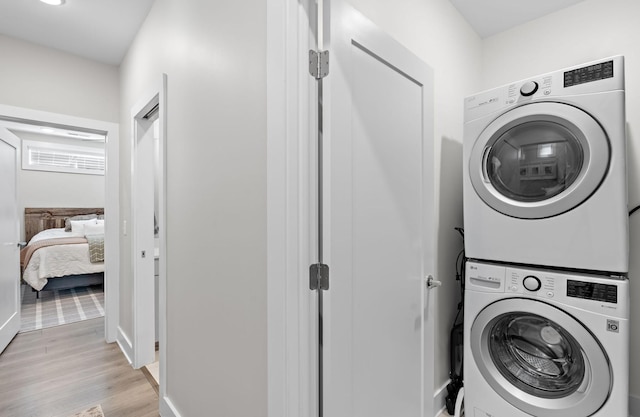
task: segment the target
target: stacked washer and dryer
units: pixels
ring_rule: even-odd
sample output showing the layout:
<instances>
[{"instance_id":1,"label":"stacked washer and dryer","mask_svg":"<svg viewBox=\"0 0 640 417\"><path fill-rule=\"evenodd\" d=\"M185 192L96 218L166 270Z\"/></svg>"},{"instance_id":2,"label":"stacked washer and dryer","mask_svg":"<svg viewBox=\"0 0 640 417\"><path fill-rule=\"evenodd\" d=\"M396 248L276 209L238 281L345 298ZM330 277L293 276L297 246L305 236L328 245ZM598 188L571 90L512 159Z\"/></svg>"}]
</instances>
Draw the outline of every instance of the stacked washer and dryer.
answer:
<instances>
[{"instance_id":1,"label":"stacked washer and dryer","mask_svg":"<svg viewBox=\"0 0 640 417\"><path fill-rule=\"evenodd\" d=\"M468 417L611 417L628 416L629 320L628 257L628 224L625 127L624 58L616 56L509 84L465 99L464 162L464 212L466 265L464 327L464 358L465 412Z\"/></svg>"}]
</instances>

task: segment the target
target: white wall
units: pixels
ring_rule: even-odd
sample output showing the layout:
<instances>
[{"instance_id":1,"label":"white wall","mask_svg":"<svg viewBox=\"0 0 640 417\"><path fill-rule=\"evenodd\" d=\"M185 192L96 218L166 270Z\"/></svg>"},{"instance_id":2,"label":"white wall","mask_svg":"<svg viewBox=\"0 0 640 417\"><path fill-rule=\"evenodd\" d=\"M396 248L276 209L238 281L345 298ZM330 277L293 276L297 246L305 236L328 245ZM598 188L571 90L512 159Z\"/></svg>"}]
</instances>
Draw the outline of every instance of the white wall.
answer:
<instances>
[{"instance_id":1,"label":"white wall","mask_svg":"<svg viewBox=\"0 0 640 417\"><path fill-rule=\"evenodd\" d=\"M258 0L217 2L207 0L157 0L121 66L121 218L130 221L130 109L149 88L159 86L161 72L168 75L167 146L167 345L166 394L181 416L198 416L209 413L222 416L266 416L267 405L266 181L266 2ZM121 329L131 334L131 236L121 236Z\"/></svg>"},{"instance_id":2,"label":"white wall","mask_svg":"<svg viewBox=\"0 0 640 417\"><path fill-rule=\"evenodd\" d=\"M640 3L636 0L587 0L571 7L486 39L483 43L483 88L490 88L520 79L617 54L623 54L625 58L626 88L626 110L628 134L629 192L629 208L640 204L640 89L640 49L637 44L640 37ZM631 352L640 352L640 328L637 323L640 319L640 256L640 212L630 218L630 250L631 312ZM630 393L640 402L640 362L632 359L630 372Z\"/></svg>"},{"instance_id":3,"label":"white wall","mask_svg":"<svg viewBox=\"0 0 640 417\"><path fill-rule=\"evenodd\" d=\"M462 156L463 98L480 88L481 40L448 0L400 0L394 1L348 0L352 5L414 53L434 69L435 93L435 164L437 199L436 206L437 244L437 279L443 280L443 286L437 290L436 341L435 387L438 388L448 380L449 366L449 335L459 299L459 284L455 280L455 262L457 254L462 248L462 240L454 228L463 226L462 215Z\"/></svg>"},{"instance_id":4,"label":"white wall","mask_svg":"<svg viewBox=\"0 0 640 417\"><path fill-rule=\"evenodd\" d=\"M69 173L27 170L20 168L18 174L18 182L19 194L18 205L19 213L24 213L24 207L104 207L105 199L105 177L101 175L73 174ZM12 130L12 132L22 140L33 140L62 142L57 138L46 135ZM20 221L21 239L24 239L24 216L21 216ZM65 143L73 144L73 142L66 141Z\"/></svg>"},{"instance_id":5,"label":"white wall","mask_svg":"<svg viewBox=\"0 0 640 417\"><path fill-rule=\"evenodd\" d=\"M117 67L96 62L56 50L9 37L0 34L0 49L2 60L0 67L0 104L85 118L114 122L118 120L119 77ZM104 177L97 176L42 172L20 170L19 175L19 201L21 213L24 207L90 207L104 207ZM80 189L90 191L77 193L62 184L74 184ZM99 180L102 185L98 192L94 187ZM21 232L24 237L24 228L21 223ZM24 132L17 135L24 136Z\"/></svg>"},{"instance_id":6,"label":"white wall","mask_svg":"<svg viewBox=\"0 0 640 417\"><path fill-rule=\"evenodd\" d=\"M7 105L51 112L117 123L119 114L118 91L119 80L117 67L93 61L63 52L5 36L0 34L0 54L2 61L0 68L0 103Z\"/></svg>"}]
</instances>

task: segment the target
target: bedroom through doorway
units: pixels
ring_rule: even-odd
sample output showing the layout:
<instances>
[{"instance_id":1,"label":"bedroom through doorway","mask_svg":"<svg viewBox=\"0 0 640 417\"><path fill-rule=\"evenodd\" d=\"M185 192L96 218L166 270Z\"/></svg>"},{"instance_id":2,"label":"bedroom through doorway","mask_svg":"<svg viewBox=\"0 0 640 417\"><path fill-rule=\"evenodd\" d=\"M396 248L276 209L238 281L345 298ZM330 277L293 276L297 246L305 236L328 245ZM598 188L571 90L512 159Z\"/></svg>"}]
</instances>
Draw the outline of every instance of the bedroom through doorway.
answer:
<instances>
[{"instance_id":1,"label":"bedroom through doorway","mask_svg":"<svg viewBox=\"0 0 640 417\"><path fill-rule=\"evenodd\" d=\"M15 279L20 281L17 297L20 303L21 333L105 316L105 338L107 342L114 342L117 310L118 220L118 124L10 106L0 105L0 125L18 140L16 172L17 182L17 208L14 222L19 234L20 246L30 251L23 250ZM107 161L111 169L111 179L108 175Z\"/></svg>"},{"instance_id":2,"label":"bedroom through doorway","mask_svg":"<svg viewBox=\"0 0 640 417\"><path fill-rule=\"evenodd\" d=\"M1 123L20 140L20 155L17 172L18 184L18 208L20 219L20 237L22 244L20 263L21 279L20 297L21 301L21 333L104 316L104 267L105 137L104 133L28 121L5 120Z\"/></svg>"}]
</instances>

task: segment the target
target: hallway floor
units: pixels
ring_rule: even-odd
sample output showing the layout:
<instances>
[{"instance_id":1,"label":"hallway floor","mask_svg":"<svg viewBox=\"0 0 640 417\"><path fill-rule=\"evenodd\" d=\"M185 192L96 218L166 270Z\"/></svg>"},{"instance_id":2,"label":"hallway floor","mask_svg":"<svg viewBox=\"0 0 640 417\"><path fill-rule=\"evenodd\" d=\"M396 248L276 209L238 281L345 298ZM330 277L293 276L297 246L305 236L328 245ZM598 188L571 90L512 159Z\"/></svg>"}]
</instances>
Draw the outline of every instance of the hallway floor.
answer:
<instances>
[{"instance_id":1,"label":"hallway floor","mask_svg":"<svg viewBox=\"0 0 640 417\"><path fill-rule=\"evenodd\" d=\"M116 343L108 344L104 342L104 318L99 318L41 330L18 334L0 357L0 414L4 417L47 416L66 417L84 409L100 404L106 417L158 417L158 396L141 371L132 369Z\"/></svg>"}]
</instances>

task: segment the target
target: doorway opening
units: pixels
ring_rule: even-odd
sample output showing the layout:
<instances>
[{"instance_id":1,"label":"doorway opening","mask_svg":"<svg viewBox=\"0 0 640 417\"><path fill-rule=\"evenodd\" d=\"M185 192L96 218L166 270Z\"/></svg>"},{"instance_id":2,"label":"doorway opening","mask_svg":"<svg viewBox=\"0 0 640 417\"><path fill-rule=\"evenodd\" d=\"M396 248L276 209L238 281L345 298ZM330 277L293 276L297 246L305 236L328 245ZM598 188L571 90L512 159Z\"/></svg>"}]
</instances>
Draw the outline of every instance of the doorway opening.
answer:
<instances>
[{"instance_id":1,"label":"doorway opening","mask_svg":"<svg viewBox=\"0 0 640 417\"><path fill-rule=\"evenodd\" d=\"M165 163L165 137L166 115L165 106L166 76L163 75L161 87L150 91L131 111L132 134L131 147L131 161L132 169L131 198L132 268L133 281L131 291L133 310L133 324L130 349L132 366L143 370L156 390L162 395L162 385L165 338L164 325L166 321L165 314L166 263L165 180L166 176Z\"/></svg>"},{"instance_id":2,"label":"doorway opening","mask_svg":"<svg viewBox=\"0 0 640 417\"><path fill-rule=\"evenodd\" d=\"M118 268L119 262L117 226L119 221L118 184L118 124L4 105L0 105L0 124L16 141L16 177L25 174L24 178L17 178L16 209L12 221L16 226L21 247L26 245L27 233L34 235L34 230L26 230L25 219L25 205L40 211L44 209L74 208L84 210L88 207L98 207L99 214L110 220L102 220L102 253L104 257L102 268L104 275L100 280L104 286L104 299L96 303L97 291L89 296L91 304L99 306L105 318L105 341L114 342L118 319ZM45 210L46 212L38 222L44 229L58 228L64 230L64 217L56 216L57 210ZM70 172L87 174L87 170L101 171L96 175L70 175L63 186L53 184L59 175L65 176ZM17 311L21 311L19 281L21 273L19 261L16 261L15 273L16 291L18 298ZM72 315L87 316L86 311L87 304L72 297L72 302L81 304ZM64 163L55 159L61 155L75 157L76 164L66 163L66 174ZM86 289L93 282L95 270L86 270L91 277L80 286ZM69 323L72 319L63 318L61 323L57 318L55 324ZM98 227L98 220L94 218L94 232ZM25 192L28 186L31 190L29 194ZM94 158L96 154L101 154L101 158ZM48 165L60 165L56 169ZM40 321L46 321L41 314ZM53 283L56 279L48 279Z\"/></svg>"},{"instance_id":3,"label":"doorway opening","mask_svg":"<svg viewBox=\"0 0 640 417\"><path fill-rule=\"evenodd\" d=\"M18 185L18 209L20 224L21 258L21 333L104 316L104 258L105 146L106 138L104 132L94 132L67 126L43 125L28 121L3 120L2 125L20 140L17 175Z\"/></svg>"}]
</instances>

